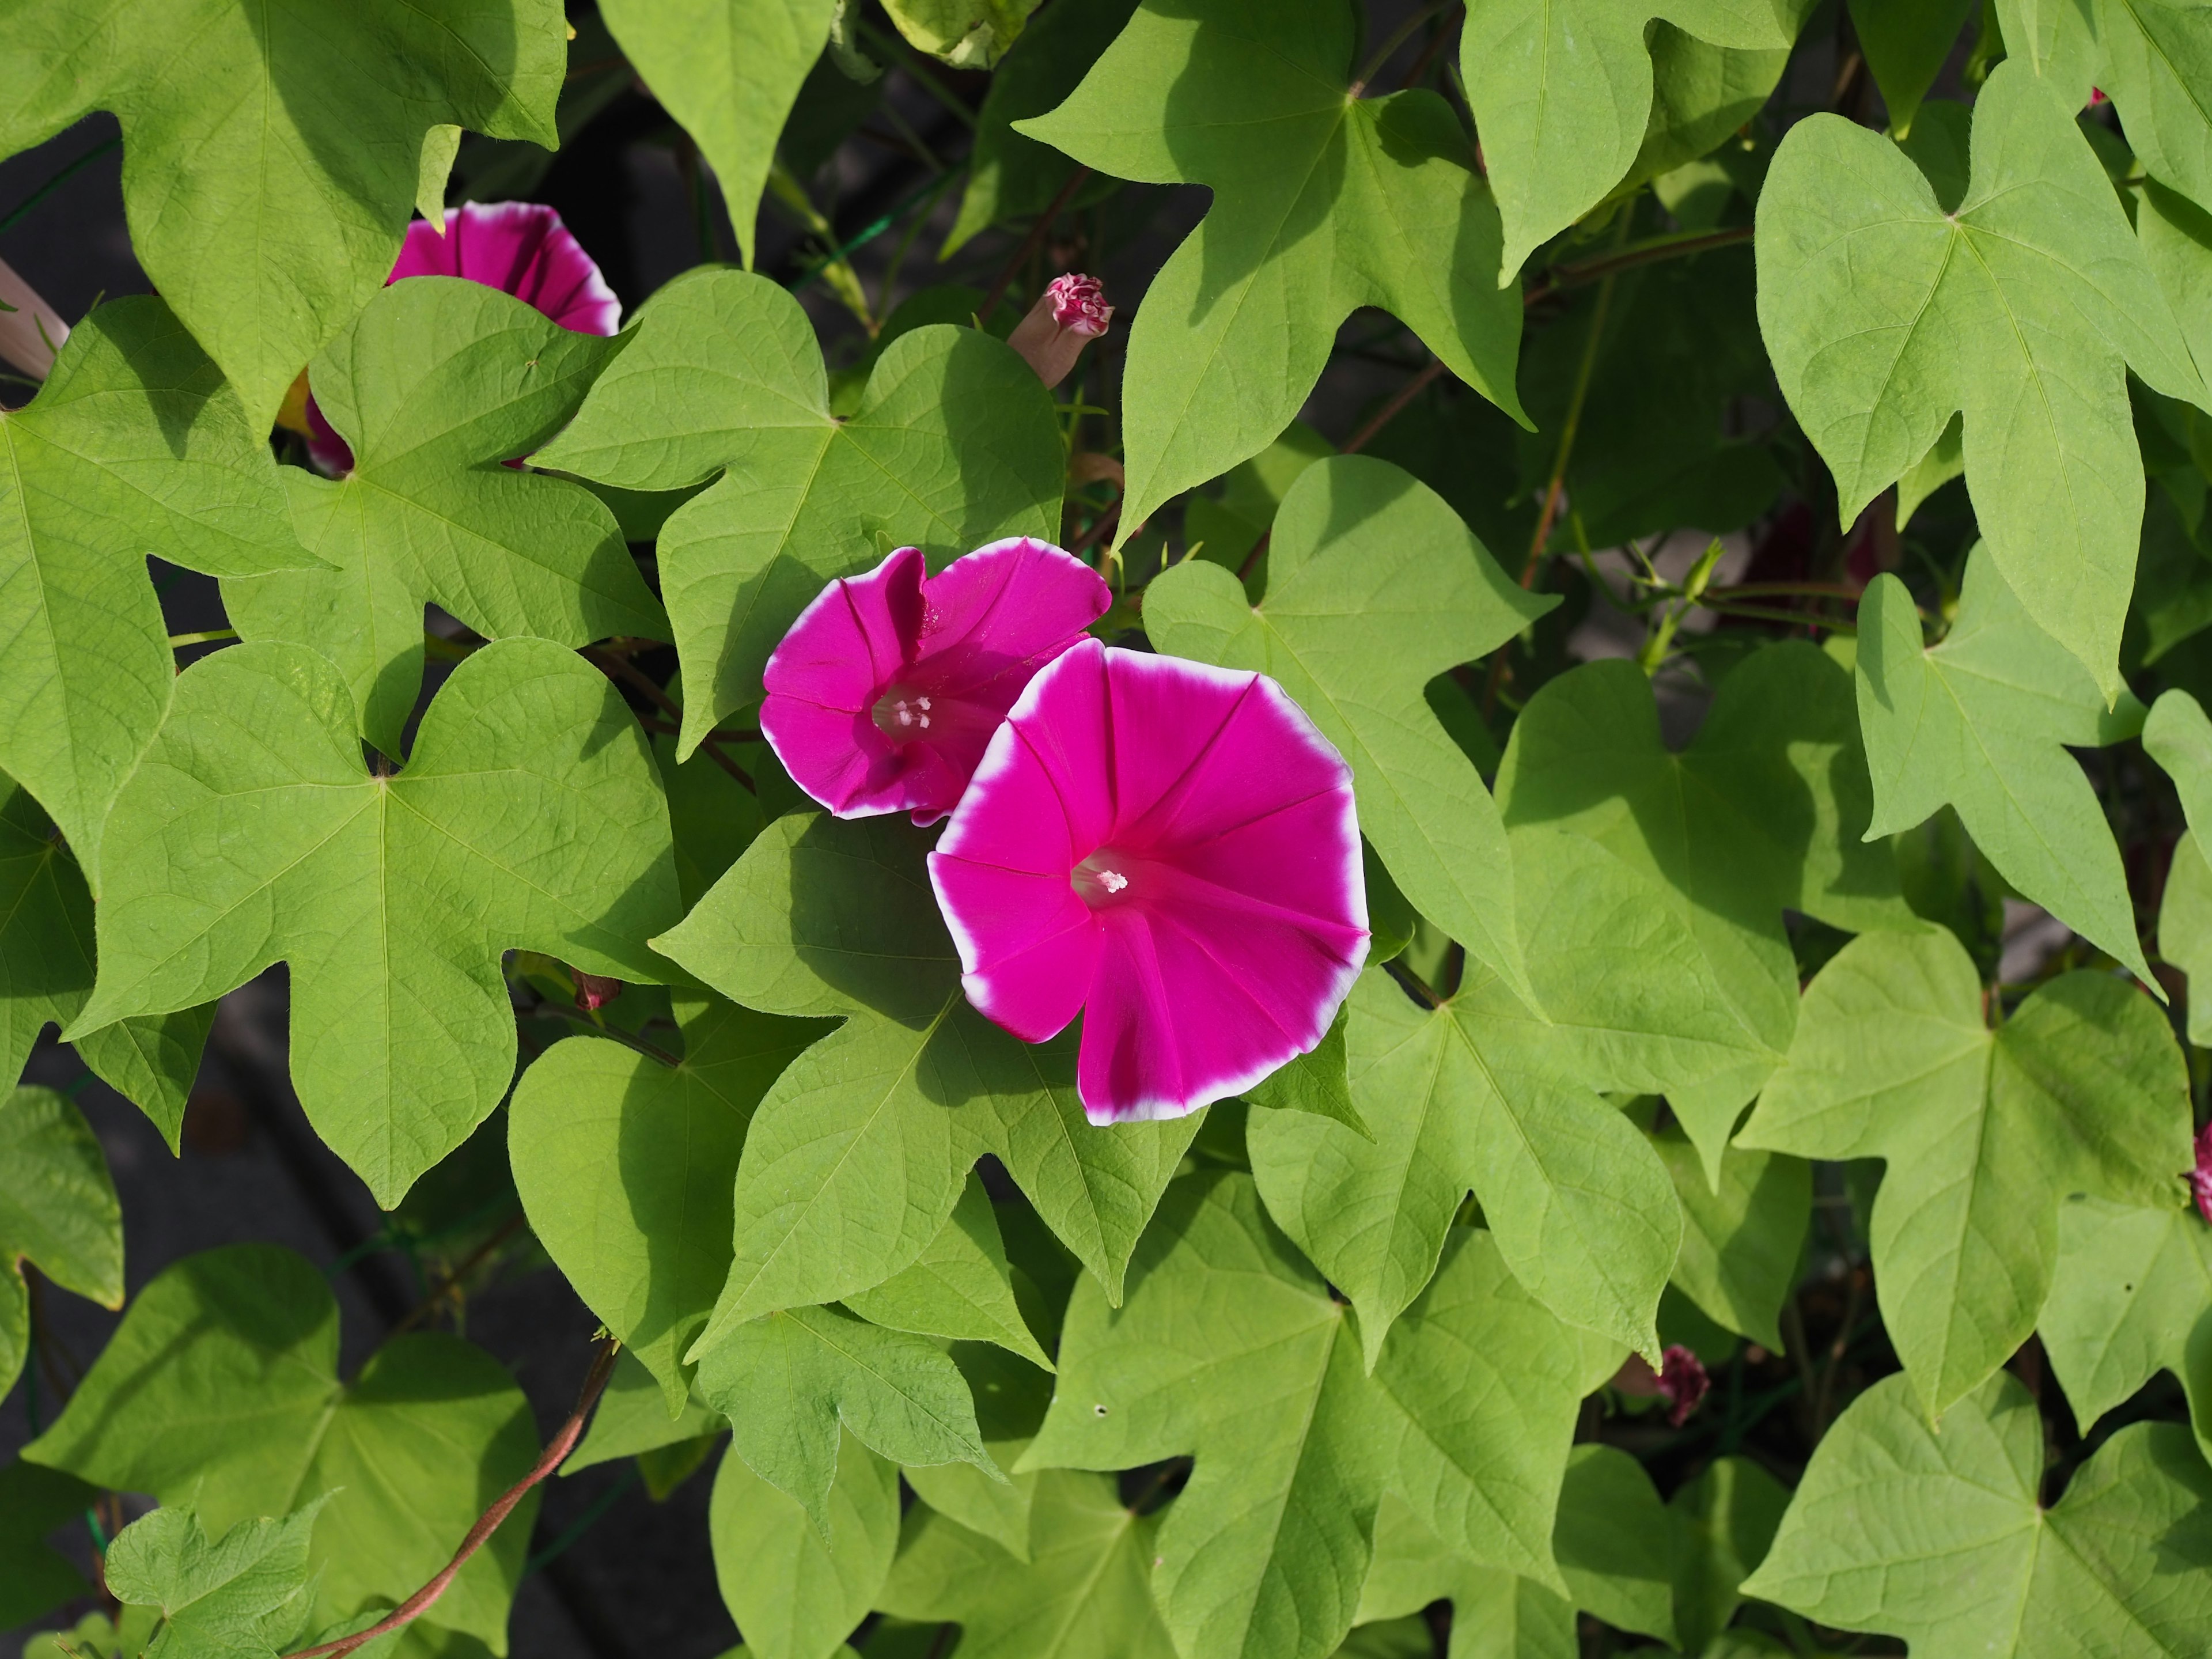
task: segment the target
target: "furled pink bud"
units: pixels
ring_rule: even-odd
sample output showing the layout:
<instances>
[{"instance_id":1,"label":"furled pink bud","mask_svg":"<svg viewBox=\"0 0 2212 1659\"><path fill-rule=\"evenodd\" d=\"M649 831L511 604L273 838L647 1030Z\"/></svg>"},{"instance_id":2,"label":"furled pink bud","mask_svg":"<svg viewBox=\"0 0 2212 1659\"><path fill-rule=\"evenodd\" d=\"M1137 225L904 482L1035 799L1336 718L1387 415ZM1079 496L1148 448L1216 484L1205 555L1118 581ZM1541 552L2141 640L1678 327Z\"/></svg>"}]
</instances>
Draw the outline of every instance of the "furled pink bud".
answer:
<instances>
[{"instance_id":1,"label":"furled pink bud","mask_svg":"<svg viewBox=\"0 0 2212 1659\"><path fill-rule=\"evenodd\" d=\"M2092 87L2089 107L2094 108L2108 101L2108 95L2101 88Z\"/></svg>"},{"instance_id":2,"label":"furled pink bud","mask_svg":"<svg viewBox=\"0 0 2212 1659\"><path fill-rule=\"evenodd\" d=\"M623 982L618 979L592 975L572 969L572 975L576 984L575 1002L577 1007L586 1012L593 1012L619 997L623 988Z\"/></svg>"},{"instance_id":3,"label":"furled pink bud","mask_svg":"<svg viewBox=\"0 0 2212 1659\"><path fill-rule=\"evenodd\" d=\"M0 263L0 304L9 308L0 311L0 358L34 380L44 380L53 366L57 351L70 332L68 325L52 307L3 263Z\"/></svg>"},{"instance_id":4,"label":"furled pink bud","mask_svg":"<svg viewBox=\"0 0 2212 1659\"><path fill-rule=\"evenodd\" d=\"M2187 1176L2198 1211L2208 1224L2212 1224L2212 1123L2209 1123L2195 1138L2195 1167Z\"/></svg>"},{"instance_id":5,"label":"furled pink bud","mask_svg":"<svg viewBox=\"0 0 2212 1659\"><path fill-rule=\"evenodd\" d=\"M1103 285L1093 276L1070 273L1054 279L1011 336L1008 343L1031 364L1048 389L1056 386L1071 370L1085 343L1107 331L1115 308L1103 301Z\"/></svg>"},{"instance_id":6,"label":"furled pink bud","mask_svg":"<svg viewBox=\"0 0 2212 1659\"><path fill-rule=\"evenodd\" d=\"M1710 1389L1710 1377L1701 1361L1686 1346L1673 1344L1662 1352L1661 1370L1656 1374L1642 1357L1631 1354L1613 1379L1613 1386L1624 1395L1662 1400L1668 1403L1669 1424L1679 1428L1696 1410Z\"/></svg>"}]
</instances>

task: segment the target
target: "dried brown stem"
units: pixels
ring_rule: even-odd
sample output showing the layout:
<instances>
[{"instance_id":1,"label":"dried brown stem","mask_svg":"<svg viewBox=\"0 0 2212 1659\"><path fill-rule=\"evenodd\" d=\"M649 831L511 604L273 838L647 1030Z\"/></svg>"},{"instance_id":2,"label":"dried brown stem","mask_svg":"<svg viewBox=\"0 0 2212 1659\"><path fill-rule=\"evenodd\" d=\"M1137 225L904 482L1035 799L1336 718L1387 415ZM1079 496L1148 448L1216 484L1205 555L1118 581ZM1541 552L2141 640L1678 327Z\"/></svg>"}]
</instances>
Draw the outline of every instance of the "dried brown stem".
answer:
<instances>
[{"instance_id":1,"label":"dried brown stem","mask_svg":"<svg viewBox=\"0 0 2212 1659\"><path fill-rule=\"evenodd\" d=\"M470 1559L481 1548L529 1492L547 1479L571 1452L611 1374L620 1344L611 1335L602 1339L573 1412L548 1444L531 1472L494 1502L476 1522L446 1567L383 1620L358 1633L291 1652L285 1659L338 1659L413 1621L437 1601Z\"/></svg>"}]
</instances>

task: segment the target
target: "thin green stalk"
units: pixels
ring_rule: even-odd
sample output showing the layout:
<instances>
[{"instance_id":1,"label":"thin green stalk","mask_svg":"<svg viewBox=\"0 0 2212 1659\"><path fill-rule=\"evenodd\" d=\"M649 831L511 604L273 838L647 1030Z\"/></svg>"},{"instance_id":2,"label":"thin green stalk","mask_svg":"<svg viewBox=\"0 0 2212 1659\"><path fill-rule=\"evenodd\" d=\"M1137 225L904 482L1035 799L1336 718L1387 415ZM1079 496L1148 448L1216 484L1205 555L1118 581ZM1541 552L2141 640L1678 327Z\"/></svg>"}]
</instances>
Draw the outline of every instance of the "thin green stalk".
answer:
<instances>
[{"instance_id":1,"label":"thin green stalk","mask_svg":"<svg viewBox=\"0 0 2212 1659\"><path fill-rule=\"evenodd\" d=\"M95 160L119 147L121 141L119 136L105 142L82 155L66 164L0 220L0 234L11 229L70 178Z\"/></svg>"}]
</instances>

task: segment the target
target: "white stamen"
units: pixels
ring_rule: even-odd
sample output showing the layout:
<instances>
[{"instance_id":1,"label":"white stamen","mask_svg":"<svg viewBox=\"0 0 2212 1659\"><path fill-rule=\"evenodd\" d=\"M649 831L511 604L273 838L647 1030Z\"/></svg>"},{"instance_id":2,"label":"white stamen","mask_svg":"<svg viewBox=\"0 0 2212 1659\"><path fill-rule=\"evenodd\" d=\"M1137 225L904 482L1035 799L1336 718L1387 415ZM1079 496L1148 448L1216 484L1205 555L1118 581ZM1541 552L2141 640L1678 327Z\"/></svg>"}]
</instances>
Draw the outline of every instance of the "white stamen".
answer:
<instances>
[{"instance_id":1,"label":"white stamen","mask_svg":"<svg viewBox=\"0 0 2212 1659\"><path fill-rule=\"evenodd\" d=\"M921 729L927 730L931 724L930 718L927 714L924 714L920 717L919 724Z\"/></svg>"},{"instance_id":2,"label":"white stamen","mask_svg":"<svg viewBox=\"0 0 2212 1659\"><path fill-rule=\"evenodd\" d=\"M1099 884L1109 893L1117 894L1128 885L1128 878L1113 870L1101 870L1098 874Z\"/></svg>"},{"instance_id":3,"label":"white stamen","mask_svg":"<svg viewBox=\"0 0 2212 1659\"><path fill-rule=\"evenodd\" d=\"M931 699L927 696L921 696L916 700L919 708L924 711L929 711L932 708Z\"/></svg>"},{"instance_id":4,"label":"white stamen","mask_svg":"<svg viewBox=\"0 0 2212 1659\"><path fill-rule=\"evenodd\" d=\"M914 717L905 702L902 701L896 704L895 712L898 722L902 727L913 724Z\"/></svg>"}]
</instances>

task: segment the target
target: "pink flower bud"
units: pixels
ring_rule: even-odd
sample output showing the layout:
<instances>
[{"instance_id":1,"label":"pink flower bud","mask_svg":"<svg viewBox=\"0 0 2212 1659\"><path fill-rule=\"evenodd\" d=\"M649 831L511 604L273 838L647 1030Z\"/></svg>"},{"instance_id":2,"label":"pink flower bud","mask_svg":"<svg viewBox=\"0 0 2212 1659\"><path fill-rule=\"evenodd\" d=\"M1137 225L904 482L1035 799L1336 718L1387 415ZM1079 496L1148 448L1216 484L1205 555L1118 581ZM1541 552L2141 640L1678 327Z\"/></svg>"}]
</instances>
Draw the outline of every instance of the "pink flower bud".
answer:
<instances>
[{"instance_id":1,"label":"pink flower bud","mask_svg":"<svg viewBox=\"0 0 2212 1659\"><path fill-rule=\"evenodd\" d=\"M2187 1176L2198 1211L2208 1224L2212 1224L2212 1123L2209 1123L2195 1138L2195 1167Z\"/></svg>"},{"instance_id":2,"label":"pink flower bud","mask_svg":"<svg viewBox=\"0 0 2212 1659\"><path fill-rule=\"evenodd\" d=\"M1673 1344L1663 1351L1662 1369L1656 1374L1642 1357L1632 1354L1613 1377L1613 1385L1625 1395L1662 1399L1668 1403L1669 1424L1679 1428L1696 1410L1710 1389L1710 1377L1701 1361L1686 1346Z\"/></svg>"},{"instance_id":3,"label":"pink flower bud","mask_svg":"<svg viewBox=\"0 0 2212 1659\"><path fill-rule=\"evenodd\" d=\"M1054 279L1011 336L1008 343L1029 362L1048 388L1054 386L1070 372L1085 343L1107 331L1115 308L1103 301L1103 285L1093 276L1070 273Z\"/></svg>"},{"instance_id":4,"label":"pink flower bud","mask_svg":"<svg viewBox=\"0 0 2212 1659\"><path fill-rule=\"evenodd\" d=\"M582 1012L593 1012L619 997L623 988L623 982L618 979L592 975L572 969L572 975L576 985L575 1005Z\"/></svg>"}]
</instances>

